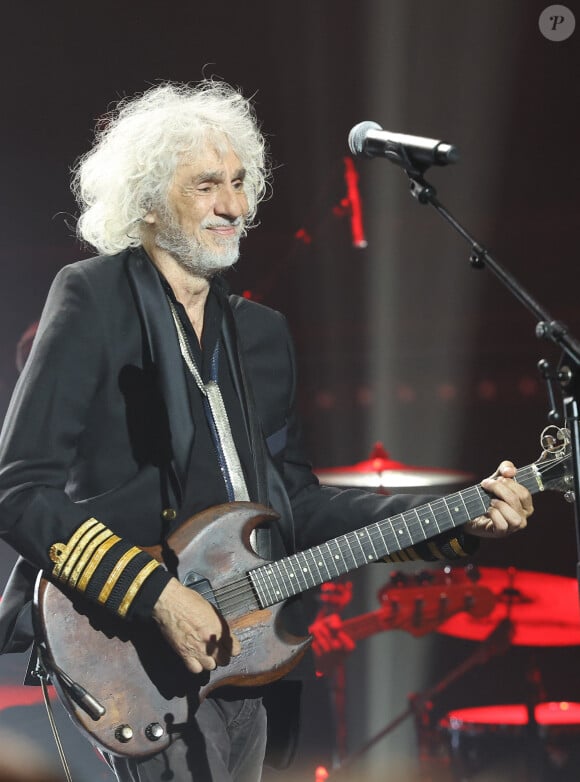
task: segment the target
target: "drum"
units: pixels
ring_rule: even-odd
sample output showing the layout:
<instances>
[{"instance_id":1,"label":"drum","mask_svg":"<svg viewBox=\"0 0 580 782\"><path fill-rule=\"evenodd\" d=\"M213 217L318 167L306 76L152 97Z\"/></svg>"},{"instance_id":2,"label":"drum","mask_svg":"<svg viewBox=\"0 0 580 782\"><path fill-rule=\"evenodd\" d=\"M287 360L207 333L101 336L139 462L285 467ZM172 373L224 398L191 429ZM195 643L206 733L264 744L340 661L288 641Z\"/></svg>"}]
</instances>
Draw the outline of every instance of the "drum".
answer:
<instances>
[{"instance_id":1,"label":"drum","mask_svg":"<svg viewBox=\"0 0 580 782\"><path fill-rule=\"evenodd\" d=\"M453 782L472 780L480 782L580 782L580 703L562 702L547 702L531 707L521 704L502 705L460 709L448 713L438 727L445 738Z\"/></svg>"}]
</instances>

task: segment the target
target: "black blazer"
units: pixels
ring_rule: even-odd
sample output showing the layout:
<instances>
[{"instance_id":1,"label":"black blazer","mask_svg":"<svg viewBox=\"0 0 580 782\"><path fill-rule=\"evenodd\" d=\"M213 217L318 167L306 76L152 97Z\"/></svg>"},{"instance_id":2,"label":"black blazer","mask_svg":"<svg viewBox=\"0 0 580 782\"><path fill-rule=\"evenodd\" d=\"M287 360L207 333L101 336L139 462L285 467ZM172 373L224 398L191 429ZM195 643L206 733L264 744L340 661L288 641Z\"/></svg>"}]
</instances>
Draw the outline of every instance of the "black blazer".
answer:
<instances>
[{"instance_id":1,"label":"black blazer","mask_svg":"<svg viewBox=\"0 0 580 782\"><path fill-rule=\"evenodd\" d=\"M89 259L61 269L51 288L29 359L15 389L0 440L0 533L33 567L51 571L50 546L57 541L67 541L83 521L92 516L139 547L159 543L169 531L162 512L169 507L179 510L195 425L190 414L186 378L169 308L158 274L143 250ZM235 384L245 412L260 489L257 500L269 503L281 516L272 544L274 556L310 546L408 507L417 498L380 496L359 491L320 487L304 454L295 409L296 377L292 344L283 315L261 305L233 295L224 335Z\"/></svg>"},{"instance_id":2,"label":"black blazer","mask_svg":"<svg viewBox=\"0 0 580 782\"><path fill-rule=\"evenodd\" d=\"M0 535L21 554L0 605L0 651L21 651L32 642L29 605L37 569L52 571L49 549L56 541L67 541L83 521L93 516L117 534L141 547L160 543L170 530L164 510L175 509L178 522L191 446L195 437L195 423L191 417L185 372L166 296L156 269L142 250L127 250L115 256L100 256L62 268L51 287L30 356L16 386L0 439ZM257 488L255 500L274 507L280 517L270 536L271 557L277 558L402 511L423 499L405 495L390 497L359 491L320 486L305 456L295 409L296 381L293 347L285 320L278 312L236 296L228 297L223 337L250 442ZM443 553L453 554L442 540Z\"/></svg>"}]
</instances>

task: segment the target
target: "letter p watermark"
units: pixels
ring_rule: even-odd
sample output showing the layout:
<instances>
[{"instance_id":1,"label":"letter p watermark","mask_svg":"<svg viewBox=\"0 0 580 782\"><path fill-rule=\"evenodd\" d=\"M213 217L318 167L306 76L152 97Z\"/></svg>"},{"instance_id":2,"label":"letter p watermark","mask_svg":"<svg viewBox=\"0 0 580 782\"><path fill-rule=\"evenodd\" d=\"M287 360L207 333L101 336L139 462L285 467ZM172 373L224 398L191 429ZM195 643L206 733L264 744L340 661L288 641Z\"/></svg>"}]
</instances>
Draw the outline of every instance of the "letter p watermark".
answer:
<instances>
[{"instance_id":1,"label":"letter p watermark","mask_svg":"<svg viewBox=\"0 0 580 782\"><path fill-rule=\"evenodd\" d=\"M575 18L573 13L570 9L563 5L551 5L544 9L540 15L538 22L540 31L545 38L552 41L558 42L566 40L573 34L575 27Z\"/></svg>"}]
</instances>

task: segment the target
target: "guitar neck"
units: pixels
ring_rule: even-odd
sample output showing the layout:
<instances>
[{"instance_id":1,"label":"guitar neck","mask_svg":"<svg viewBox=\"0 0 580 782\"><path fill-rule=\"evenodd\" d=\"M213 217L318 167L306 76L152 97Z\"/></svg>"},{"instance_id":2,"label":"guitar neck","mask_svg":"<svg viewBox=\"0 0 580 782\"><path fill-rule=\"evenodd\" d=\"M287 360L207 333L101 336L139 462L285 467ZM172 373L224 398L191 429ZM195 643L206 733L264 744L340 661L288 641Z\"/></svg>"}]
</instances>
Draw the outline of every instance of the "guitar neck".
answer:
<instances>
[{"instance_id":1,"label":"guitar neck","mask_svg":"<svg viewBox=\"0 0 580 782\"><path fill-rule=\"evenodd\" d=\"M248 574L262 608L266 608L372 562L379 560L395 552L426 540L463 524L485 513L489 506L489 496L478 484L447 496L371 524L328 541L320 545L252 570ZM533 494L544 488L535 463L517 470L516 479Z\"/></svg>"},{"instance_id":2,"label":"guitar neck","mask_svg":"<svg viewBox=\"0 0 580 782\"><path fill-rule=\"evenodd\" d=\"M383 609L374 611L344 620L340 630L354 641L358 641L363 640L377 633L391 629L396 629L400 623L395 617L389 616L387 610Z\"/></svg>"}]
</instances>

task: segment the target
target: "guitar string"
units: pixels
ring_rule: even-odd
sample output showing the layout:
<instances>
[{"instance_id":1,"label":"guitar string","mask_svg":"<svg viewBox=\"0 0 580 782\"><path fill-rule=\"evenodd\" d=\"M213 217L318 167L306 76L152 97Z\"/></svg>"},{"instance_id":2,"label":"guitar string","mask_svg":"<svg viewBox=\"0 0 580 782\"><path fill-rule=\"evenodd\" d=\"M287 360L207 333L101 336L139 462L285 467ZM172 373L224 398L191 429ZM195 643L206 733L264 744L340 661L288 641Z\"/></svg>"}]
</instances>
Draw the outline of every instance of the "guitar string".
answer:
<instances>
[{"instance_id":1,"label":"guitar string","mask_svg":"<svg viewBox=\"0 0 580 782\"><path fill-rule=\"evenodd\" d=\"M227 585L221 589L223 596L221 599L220 604L224 606L227 604L230 608L239 605L242 594L239 590L238 584L243 583L243 579L237 582L233 582L229 585ZM469 495L476 495L478 499L481 499L482 490L478 485L465 490L460 494L469 502ZM252 597L255 597L250 585L246 583L242 587L244 595L251 594ZM379 539L376 532L371 529L368 533L372 543L373 536L378 543ZM519 472L521 480L524 479L524 474L526 471L530 471L534 468L522 468ZM550 463L549 464L541 466L544 473L552 469L554 465ZM418 524L411 519L407 522L413 526L411 527L416 527ZM449 509L444 507L446 517L449 517ZM439 501L440 505L443 501L446 506L447 502L442 497ZM316 580L316 576L310 571L310 576ZM305 579L306 589L309 586L307 580ZM353 557L356 566L358 564L356 558ZM391 520L384 520L382 521L391 523ZM435 515L438 510L434 507ZM320 568L317 567L320 577ZM265 585L267 590L270 591L269 587ZM269 563L268 563L261 567L266 567ZM380 524L383 522L377 522L376 525ZM337 539L339 546L341 542ZM348 533L352 536L354 533ZM404 522L407 523L402 516ZM347 536L344 536L347 541ZM363 564L366 558L361 564Z\"/></svg>"},{"instance_id":2,"label":"guitar string","mask_svg":"<svg viewBox=\"0 0 580 782\"><path fill-rule=\"evenodd\" d=\"M201 596L214 594L220 606L225 610L233 610L239 606L243 605L244 600L250 596L255 602L257 597L247 574L246 575L215 590L210 589L198 590ZM405 519L403 514L399 514L389 519L384 519L369 525L368 535L373 543L373 535L375 541L379 542L382 535L381 526L388 524L392 527L394 520L400 517L407 526L414 528L422 525L412 519ZM547 462L539 462L520 469L518 473L520 480L525 480L529 477L534 476L534 469L543 475L560 465L561 461L551 460ZM486 491L477 485L456 493L462 498L469 502L473 498L482 499L482 493ZM438 508L432 507L437 504L442 505L446 517L450 516L447 504L447 497L435 499L430 505L436 517ZM356 539L356 531L336 538L333 542L340 548L343 541L349 544L349 535L352 540ZM274 563L266 563L255 569L258 570L269 565L278 565L279 561ZM356 567L358 563L356 557L352 554L353 559ZM309 588L307 578L303 577L307 588ZM309 567L309 573L311 577L316 579ZM297 554L284 559L289 560ZM270 587L266 586L266 590L270 591ZM335 568L339 570L335 563Z\"/></svg>"}]
</instances>

